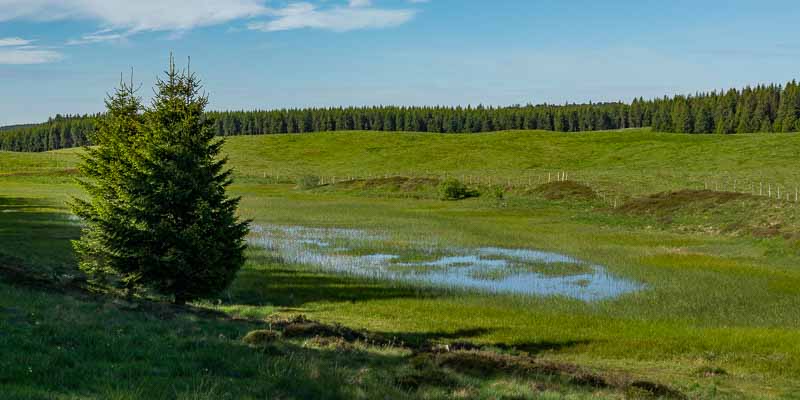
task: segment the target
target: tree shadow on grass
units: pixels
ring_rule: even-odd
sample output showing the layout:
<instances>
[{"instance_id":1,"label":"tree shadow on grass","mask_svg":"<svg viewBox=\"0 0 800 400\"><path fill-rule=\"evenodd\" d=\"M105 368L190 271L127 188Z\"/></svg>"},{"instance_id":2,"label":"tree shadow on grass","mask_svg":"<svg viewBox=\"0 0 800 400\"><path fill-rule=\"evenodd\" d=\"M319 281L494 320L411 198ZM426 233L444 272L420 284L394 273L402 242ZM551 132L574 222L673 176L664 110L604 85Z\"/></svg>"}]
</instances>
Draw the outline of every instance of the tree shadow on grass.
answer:
<instances>
[{"instance_id":1,"label":"tree shadow on grass","mask_svg":"<svg viewBox=\"0 0 800 400\"><path fill-rule=\"evenodd\" d=\"M240 339L249 331L262 325L249 321L206 319L192 313L181 313L168 320L154 318L147 313L125 310L109 299L99 297L88 301L52 293L43 294L32 290L6 287L0 282L0 303L14 304L21 318L9 319L0 311L0 325L3 338L0 344L0 382L5 398L44 398L80 396L143 399L163 398L165 393L173 393L175 398L293 398L350 399L358 391L341 384L343 379L355 379L365 367L379 376L390 374L404 360L401 355L370 352L353 353L327 349L310 348L296 342L280 341L266 348L246 346ZM402 393L395 388L373 385L364 391L383 399L387 393L396 399Z\"/></svg>"},{"instance_id":2,"label":"tree shadow on grass","mask_svg":"<svg viewBox=\"0 0 800 400\"><path fill-rule=\"evenodd\" d=\"M451 373L427 364L415 363L415 354L393 350L379 351L337 341L318 340L318 336L296 337L292 340L278 339L264 345L248 346L241 339L251 330L264 329L265 322L209 318L193 313L178 312L170 319L155 318L142 310L132 311L107 298L79 299L52 293L43 294L26 289L8 290L0 283L0 303L14 304L16 318L7 318L0 306L0 323L3 339L0 343L0 371L0 384L9 398L43 398L80 396L143 399L162 398L165 393L173 393L176 398L299 398L331 399L364 398L424 398L415 390L433 387L450 391L462 384ZM446 332L394 334L428 343L485 334L484 328ZM555 349L563 349L568 343L546 346ZM491 375L509 373L503 370L490 370ZM384 333L365 332L370 335L388 335ZM490 362L480 366L493 367ZM14 349L29 349L25 353Z\"/></svg>"},{"instance_id":3,"label":"tree shadow on grass","mask_svg":"<svg viewBox=\"0 0 800 400\"><path fill-rule=\"evenodd\" d=\"M36 199L0 196L0 254L21 260L23 264L34 272L47 273L71 273L76 271L76 264L70 241L79 237L81 228L73 221L69 220L68 214L58 211L58 207L42 199Z\"/></svg>"},{"instance_id":4,"label":"tree shadow on grass","mask_svg":"<svg viewBox=\"0 0 800 400\"><path fill-rule=\"evenodd\" d=\"M526 342L511 344L497 343L491 346L500 349L522 351L531 355L535 355L547 352L556 352L578 346L581 346L590 344L594 341L586 340L575 340L553 341L540 341Z\"/></svg>"},{"instance_id":5,"label":"tree shadow on grass","mask_svg":"<svg viewBox=\"0 0 800 400\"><path fill-rule=\"evenodd\" d=\"M331 273L319 272L288 264L278 257L271 256L267 251L249 251L247 264L239 273L229 292L231 302L236 304L262 306L267 304L285 308L298 308L307 303L320 302L345 302L356 303L364 301L409 298L428 298L440 296L441 292L428 288L422 288L379 280Z\"/></svg>"},{"instance_id":6,"label":"tree shadow on grass","mask_svg":"<svg viewBox=\"0 0 800 400\"><path fill-rule=\"evenodd\" d=\"M320 302L348 302L355 303L372 300L431 297L430 292L410 287L392 286L384 282L342 276L321 274L288 268L260 269L246 269L239 272L237 279L231 287L231 303L248 305L264 305L268 304L285 308L297 308L307 303Z\"/></svg>"}]
</instances>

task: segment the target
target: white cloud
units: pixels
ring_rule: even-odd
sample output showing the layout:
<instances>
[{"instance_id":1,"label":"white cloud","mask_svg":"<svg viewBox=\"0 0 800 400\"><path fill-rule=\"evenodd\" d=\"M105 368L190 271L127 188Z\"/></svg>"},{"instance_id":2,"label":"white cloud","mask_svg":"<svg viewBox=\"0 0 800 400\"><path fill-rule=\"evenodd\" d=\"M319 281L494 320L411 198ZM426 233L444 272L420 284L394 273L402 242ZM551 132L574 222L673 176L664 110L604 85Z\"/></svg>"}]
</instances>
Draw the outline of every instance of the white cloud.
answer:
<instances>
[{"instance_id":1,"label":"white cloud","mask_svg":"<svg viewBox=\"0 0 800 400\"><path fill-rule=\"evenodd\" d=\"M349 0L349 3L348 3L350 7L368 7L372 5L372 1L370 0Z\"/></svg>"},{"instance_id":2,"label":"white cloud","mask_svg":"<svg viewBox=\"0 0 800 400\"><path fill-rule=\"evenodd\" d=\"M118 42L123 41L133 34L129 31L115 31L108 29L100 31L84 35L79 39L71 39L66 42L67 45L80 45L105 42Z\"/></svg>"},{"instance_id":3,"label":"white cloud","mask_svg":"<svg viewBox=\"0 0 800 400\"><path fill-rule=\"evenodd\" d=\"M142 32L171 32L170 38L178 38L182 34L195 28L263 17L268 19L250 22L248 29L270 32L304 28L310 28L340 31L389 27L400 25L412 19L417 12L412 9L386 9L373 6L372 0L337 0L339 5L320 7L319 4L331 4L324 0L318 0L318 3L302 2L290 3L282 8L271 8L265 5L269 0L44 0L0 0L0 22L19 19L37 21L79 20L96 22L100 30L66 41L69 46L104 42L123 41L135 34ZM5 46L20 45L19 38L8 38ZM411 2L424 2L427 0L407 0Z\"/></svg>"},{"instance_id":4,"label":"white cloud","mask_svg":"<svg viewBox=\"0 0 800 400\"><path fill-rule=\"evenodd\" d=\"M263 14L266 10L263 0L76 0L0 0L0 20L24 19L46 21L69 19L97 20L106 28L136 32L145 31L160 31L189 30L197 27L214 25L231 21Z\"/></svg>"},{"instance_id":5,"label":"white cloud","mask_svg":"<svg viewBox=\"0 0 800 400\"><path fill-rule=\"evenodd\" d=\"M53 50L43 49L33 45L33 40L26 39L19 37L8 37L6 38L0 38L0 65L40 64L58 61L62 58L61 54Z\"/></svg>"},{"instance_id":6,"label":"white cloud","mask_svg":"<svg viewBox=\"0 0 800 400\"><path fill-rule=\"evenodd\" d=\"M0 38L0 47L19 46L26 46L31 44L33 41L17 37L10 37L8 38Z\"/></svg>"},{"instance_id":7,"label":"white cloud","mask_svg":"<svg viewBox=\"0 0 800 400\"><path fill-rule=\"evenodd\" d=\"M0 50L0 64L7 65L19 65L40 64L49 63L61 60L63 57L60 53L49 50L14 49L8 50Z\"/></svg>"},{"instance_id":8,"label":"white cloud","mask_svg":"<svg viewBox=\"0 0 800 400\"><path fill-rule=\"evenodd\" d=\"M251 29L268 32L307 28L321 29L341 32L362 29L368 29L390 27L400 25L409 21L415 16L416 11L408 9L383 9L371 7L369 1L355 0L349 2L349 7L337 6L321 9L310 3L304 2L292 3L284 8L268 10L268 15L276 18L270 20L251 23L247 26Z\"/></svg>"}]
</instances>

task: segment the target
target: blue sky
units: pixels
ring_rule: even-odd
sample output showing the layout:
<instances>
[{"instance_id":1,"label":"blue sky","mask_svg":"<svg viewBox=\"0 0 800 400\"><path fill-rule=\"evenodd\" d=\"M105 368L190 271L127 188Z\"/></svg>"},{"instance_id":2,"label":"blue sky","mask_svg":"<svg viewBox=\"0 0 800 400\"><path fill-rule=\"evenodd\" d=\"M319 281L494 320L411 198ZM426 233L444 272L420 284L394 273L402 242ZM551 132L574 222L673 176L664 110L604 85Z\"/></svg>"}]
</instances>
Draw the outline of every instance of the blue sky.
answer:
<instances>
[{"instance_id":1,"label":"blue sky","mask_svg":"<svg viewBox=\"0 0 800 400\"><path fill-rule=\"evenodd\" d=\"M0 125L44 120L55 113L102 112L104 96L133 68L135 81L144 85L141 94L147 100L155 76L165 68L171 50L181 62L191 55L193 69L203 78L214 109L245 109L315 106L397 104L402 105L511 104L630 100L635 96L649 97L771 82L782 83L800 76L800 8L795 1L516 0L496 1L474 0L136 0L0 0Z\"/></svg>"}]
</instances>

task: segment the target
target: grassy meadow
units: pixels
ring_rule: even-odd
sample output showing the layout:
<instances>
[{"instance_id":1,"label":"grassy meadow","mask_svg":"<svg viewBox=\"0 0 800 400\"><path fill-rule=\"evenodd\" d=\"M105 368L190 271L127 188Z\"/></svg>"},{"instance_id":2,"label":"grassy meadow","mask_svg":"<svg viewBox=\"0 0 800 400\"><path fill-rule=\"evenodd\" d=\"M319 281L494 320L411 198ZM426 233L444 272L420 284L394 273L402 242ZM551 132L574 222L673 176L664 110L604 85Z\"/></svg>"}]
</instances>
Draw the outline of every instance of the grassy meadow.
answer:
<instances>
[{"instance_id":1,"label":"grassy meadow","mask_svg":"<svg viewBox=\"0 0 800 400\"><path fill-rule=\"evenodd\" d=\"M492 247L552 251L601 265L611 274L643 285L641 290L589 303L569 297L498 294L335 273L285 259L273 249L250 246L247 263L230 289L216 301L199 302L187 311L159 305L0 283L0 384L12 398L565 398L797 398L800 386L800 205L794 197L800 174L794 163L800 144L798 134L718 135L683 135L629 130L574 134L528 131L454 135L403 133L346 132L228 138L224 150L237 174L231 193L242 197L240 213L259 227L349 228L384 238L352 251L377 255L400 247L408 259L429 257L425 244L439 249ZM0 264L18 265L40 275L66 280L76 272L69 241L80 234L64 203L81 193L74 183L78 149L36 154L0 152ZM395 340L389 344L297 337L258 347L241 341L246 333L300 316ZM465 342L481 347L479 361L458 359L457 352L420 359L420 349L430 345ZM438 200L436 183L447 176L460 179L482 195L459 201ZM541 365L574 366L609 383L601 385L577 379L572 367L544 374Z\"/></svg>"}]
</instances>

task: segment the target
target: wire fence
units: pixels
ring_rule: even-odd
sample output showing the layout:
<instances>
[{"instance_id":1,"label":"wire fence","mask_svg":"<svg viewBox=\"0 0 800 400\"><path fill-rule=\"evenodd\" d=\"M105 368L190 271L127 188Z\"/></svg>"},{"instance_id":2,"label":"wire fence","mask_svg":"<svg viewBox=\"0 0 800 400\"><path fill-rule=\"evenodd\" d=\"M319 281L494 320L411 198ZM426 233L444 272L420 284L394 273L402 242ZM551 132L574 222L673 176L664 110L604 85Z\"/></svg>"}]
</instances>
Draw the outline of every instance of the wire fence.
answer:
<instances>
[{"instance_id":1,"label":"wire fence","mask_svg":"<svg viewBox=\"0 0 800 400\"><path fill-rule=\"evenodd\" d=\"M399 177L440 181L449 178L455 178L471 187L499 186L508 191L529 191L548 183L569 181L582 184L592 189L601 200L614 207L632 198L663 192L686 190L704 190L745 194L773 200L780 203L800 203L800 182L800 175L785 176L773 175L768 178L739 175L727 172L703 174L681 172L679 167L673 170L652 170L632 171L625 169L603 171L543 169L525 171L513 170L476 170L463 172L439 171L424 169L414 169L375 173L371 171L342 174L320 174L313 170L245 168L235 167L235 172L238 177L257 178L262 183L290 183L295 184L312 175L320 186L329 186L348 182L395 178ZM74 154L54 152L44 158L26 153L6 153L0 157L0 176L17 175L30 175L56 173L75 173L78 161Z\"/></svg>"},{"instance_id":2,"label":"wire fence","mask_svg":"<svg viewBox=\"0 0 800 400\"><path fill-rule=\"evenodd\" d=\"M675 179L663 179L653 178L653 174L642 173L647 179L624 179L616 178L612 175L584 175L579 172L561 171L538 172L529 174L510 176L492 172L479 174L437 173L433 171L406 171L378 174L372 173L330 175L316 175L312 173L298 173L294 171L284 171L280 172L249 170L241 170L236 173L241 176L260 178L266 183L296 184L302 180L312 176L319 186L327 186L364 181L388 180L393 178L426 179L437 181L454 178L469 186L481 187L498 186L508 191L531 191L545 184L559 182L572 182L583 185L593 190L600 199L609 205L615 207L632 198L667 192L674 192L686 190L701 190L719 192L735 193L769 199L782 203L800 203L800 185L753 178L737 178L729 175L717 176L694 176Z\"/></svg>"}]
</instances>

